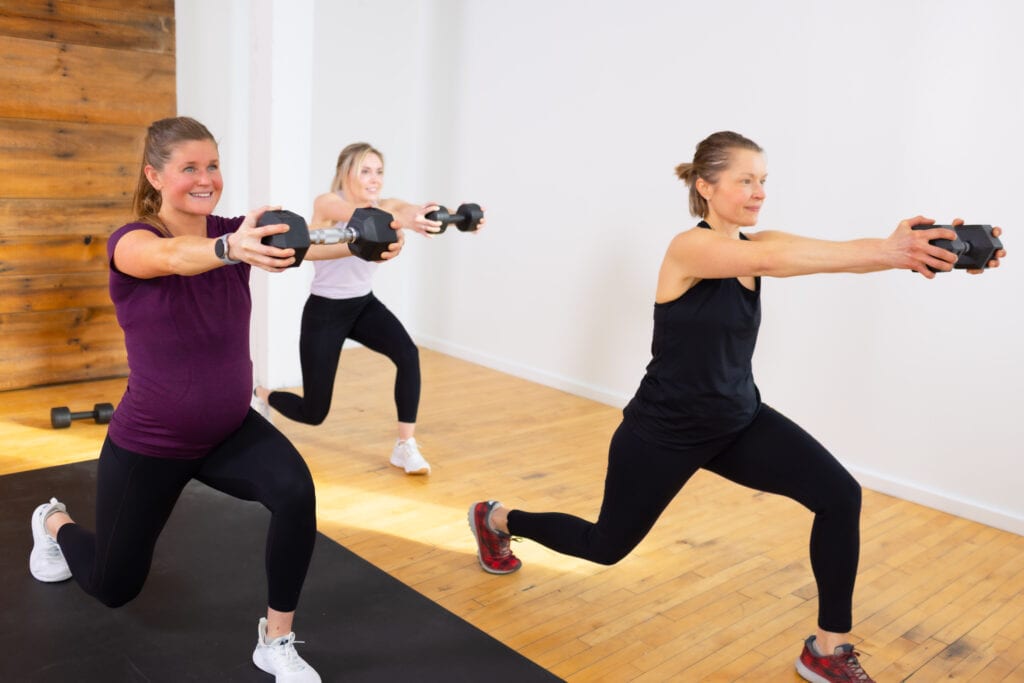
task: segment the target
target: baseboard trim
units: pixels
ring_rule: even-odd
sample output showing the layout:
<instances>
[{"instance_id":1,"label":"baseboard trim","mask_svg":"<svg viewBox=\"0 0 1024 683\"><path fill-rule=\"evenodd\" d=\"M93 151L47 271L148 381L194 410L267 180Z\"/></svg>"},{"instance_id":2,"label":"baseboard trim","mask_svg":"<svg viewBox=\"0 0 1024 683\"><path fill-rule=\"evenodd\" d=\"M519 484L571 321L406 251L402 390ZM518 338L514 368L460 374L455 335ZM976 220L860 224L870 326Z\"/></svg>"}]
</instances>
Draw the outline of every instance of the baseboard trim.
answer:
<instances>
[{"instance_id":1,"label":"baseboard trim","mask_svg":"<svg viewBox=\"0 0 1024 683\"><path fill-rule=\"evenodd\" d=\"M516 363L426 335L415 334L416 343L426 348L539 384L560 390L610 406L623 408L632 396L618 394L590 385L580 383L560 375L526 365Z\"/></svg>"},{"instance_id":2,"label":"baseboard trim","mask_svg":"<svg viewBox=\"0 0 1024 683\"><path fill-rule=\"evenodd\" d=\"M876 472L847 466L863 487L1019 535L1024 535L1024 518L940 491L930 490L912 482L895 479ZM432 350L524 379L614 407L624 407L631 397L577 382L557 374L513 362L426 335L416 335L417 343Z\"/></svg>"},{"instance_id":3,"label":"baseboard trim","mask_svg":"<svg viewBox=\"0 0 1024 683\"><path fill-rule=\"evenodd\" d=\"M851 472L863 487L954 515L963 518L1024 536L1024 518L1009 512L992 508L974 501L961 498L946 492L929 489L912 482L897 479L871 471L849 467Z\"/></svg>"}]
</instances>

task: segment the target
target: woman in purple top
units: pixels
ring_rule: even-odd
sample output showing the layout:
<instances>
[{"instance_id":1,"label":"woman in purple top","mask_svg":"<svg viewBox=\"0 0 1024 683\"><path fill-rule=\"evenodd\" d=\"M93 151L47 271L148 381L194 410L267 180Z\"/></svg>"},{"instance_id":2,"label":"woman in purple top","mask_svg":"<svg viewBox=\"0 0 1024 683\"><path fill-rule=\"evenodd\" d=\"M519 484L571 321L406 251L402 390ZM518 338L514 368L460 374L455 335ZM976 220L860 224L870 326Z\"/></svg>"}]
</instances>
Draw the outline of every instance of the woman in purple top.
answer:
<instances>
[{"instance_id":1,"label":"woman in purple top","mask_svg":"<svg viewBox=\"0 0 1024 683\"><path fill-rule=\"evenodd\" d=\"M50 583L73 577L85 591L110 607L122 606L139 594L148 574L156 541L185 485L193 478L237 498L262 502L271 512L266 555L268 614L260 619L253 663L282 681L320 681L319 675L295 652L292 621L313 549L316 531L314 482L303 459L286 437L250 407L252 380L249 340L251 301L248 280L251 266L277 273L293 263L294 250L265 246L260 238L288 230L285 225L255 226L265 208L231 220L211 215L223 190L216 143L206 127L193 119L182 117L157 121L150 126L134 200L135 221L116 230L108 241L111 297L124 332L130 370L126 391L114 414L99 457L95 533L75 524L57 498L37 507L32 517L33 545L29 568L36 579Z\"/></svg>"}]
</instances>

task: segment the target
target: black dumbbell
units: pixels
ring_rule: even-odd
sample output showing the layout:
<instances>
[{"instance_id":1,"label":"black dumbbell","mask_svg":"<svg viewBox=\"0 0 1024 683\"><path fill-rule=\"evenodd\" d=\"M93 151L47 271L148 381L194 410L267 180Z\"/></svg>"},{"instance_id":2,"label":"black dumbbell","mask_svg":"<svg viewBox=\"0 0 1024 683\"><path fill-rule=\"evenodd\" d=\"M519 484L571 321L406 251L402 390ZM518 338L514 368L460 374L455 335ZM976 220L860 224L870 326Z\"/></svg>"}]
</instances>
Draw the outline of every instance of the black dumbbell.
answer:
<instances>
[{"instance_id":1,"label":"black dumbbell","mask_svg":"<svg viewBox=\"0 0 1024 683\"><path fill-rule=\"evenodd\" d=\"M99 403L94 405L93 411L79 412L73 412L67 407L53 407L50 412L52 428L68 428L71 424L72 420L81 419L93 419L96 424L105 424L109 423L114 412L114 406L109 403Z\"/></svg>"},{"instance_id":2,"label":"black dumbbell","mask_svg":"<svg viewBox=\"0 0 1024 683\"><path fill-rule=\"evenodd\" d=\"M440 221L442 224L436 234L443 234L448 225L454 224L461 232L473 232L477 230L479 224L484 217L484 213L478 204L461 204L455 214L450 214L445 206L441 206L436 210L425 214L426 219L434 221Z\"/></svg>"},{"instance_id":3,"label":"black dumbbell","mask_svg":"<svg viewBox=\"0 0 1024 683\"><path fill-rule=\"evenodd\" d=\"M374 208L360 208L355 210L345 227L334 227L310 231L304 217L287 210L266 211L257 222L258 226L282 223L289 225L288 232L262 237L262 243L280 248L290 248L295 250L295 261L291 267L299 266L311 244L349 244L351 253L367 261L380 261L390 245L398 241L398 234L390 227L394 217L385 211Z\"/></svg>"},{"instance_id":4,"label":"black dumbbell","mask_svg":"<svg viewBox=\"0 0 1024 683\"><path fill-rule=\"evenodd\" d=\"M993 235L993 227L989 225L961 225L955 227L951 225L917 225L912 229L921 230L936 228L945 228L954 230L958 236L955 240L941 239L931 240L930 244L937 246L952 252L958 256L954 269L986 269L989 262L1002 247L1001 241ZM928 267L934 272L938 272L935 268Z\"/></svg>"}]
</instances>

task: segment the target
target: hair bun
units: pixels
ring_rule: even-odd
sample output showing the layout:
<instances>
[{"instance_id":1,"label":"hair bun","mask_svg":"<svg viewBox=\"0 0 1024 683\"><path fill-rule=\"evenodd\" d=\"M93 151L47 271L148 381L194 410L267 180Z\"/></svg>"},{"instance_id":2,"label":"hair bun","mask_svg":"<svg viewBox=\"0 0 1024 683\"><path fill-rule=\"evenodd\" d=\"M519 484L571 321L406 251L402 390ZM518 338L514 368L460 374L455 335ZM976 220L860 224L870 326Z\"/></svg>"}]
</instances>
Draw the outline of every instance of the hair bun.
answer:
<instances>
[{"instance_id":1,"label":"hair bun","mask_svg":"<svg viewBox=\"0 0 1024 683\"><path fill-rule=\"evenodd\" d=\"M681 163L675 167L675 172L678 178L689 185L693 170L693 163Z\"/></svg>"}]
</instances>

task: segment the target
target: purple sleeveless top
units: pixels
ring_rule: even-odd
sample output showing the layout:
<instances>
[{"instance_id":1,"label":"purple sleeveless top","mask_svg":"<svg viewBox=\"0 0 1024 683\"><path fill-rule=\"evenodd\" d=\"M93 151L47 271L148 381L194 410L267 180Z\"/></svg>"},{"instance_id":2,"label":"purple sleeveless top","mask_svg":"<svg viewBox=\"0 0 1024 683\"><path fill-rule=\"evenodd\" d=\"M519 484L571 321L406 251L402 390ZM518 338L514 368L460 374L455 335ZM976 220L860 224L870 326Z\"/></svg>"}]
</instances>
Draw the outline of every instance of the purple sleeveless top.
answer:
<instances>
[{"instance_id":1,"label":"purple sleeveless top","mask_svg":"<svg viewBox=\"0 0 1024 683\"><path fill-rule=\"evenodd\" d=\"M147 456L186 459L204 456L241 426L250 406L253 374L249 343L251 296L248 281L251 266L243 263L220 267L195 276L172 275L148 279L134 278L118 271L112 258L119 239L132 230L146 230L165 238L156 228L139 222L123 226L111 235L106 249L110 266L109 289L118 320L124 332L129 368L128 386L109 423L108 436L119 447ZM244 219L208 216L207 237L215 237L236 230Z\"/></svg>"}]
</instances>

